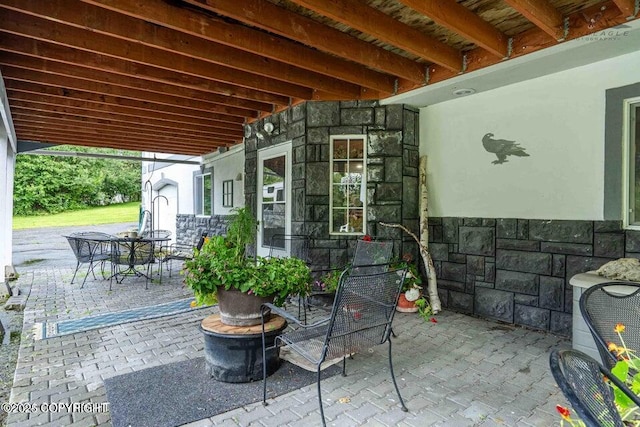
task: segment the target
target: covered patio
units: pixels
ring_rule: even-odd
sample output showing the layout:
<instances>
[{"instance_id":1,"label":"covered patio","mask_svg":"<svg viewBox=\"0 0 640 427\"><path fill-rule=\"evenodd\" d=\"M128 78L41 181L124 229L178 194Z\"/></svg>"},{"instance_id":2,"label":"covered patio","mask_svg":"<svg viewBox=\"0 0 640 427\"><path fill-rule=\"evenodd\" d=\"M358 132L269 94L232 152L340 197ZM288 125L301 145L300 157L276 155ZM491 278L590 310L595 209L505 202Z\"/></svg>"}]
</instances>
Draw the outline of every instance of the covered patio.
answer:
<instances>
[{"instance_id":1,"label":"covered patio","mask_svg":"<svg viewBox=\"0 0 640 427\"><path fill-rule=\"evenodd\" d=\"M273 158L271 175L288 175L272 191L286 190L286 233L310 235L313 255L325 265L342 264L360 235L371 234L397 241L396 255L417 251L407 237L381 228L379 222L401 223L417 231L419 219L419 157L428 156L430 246L445 308L434 324L403 313L395 317L397 368L409 414L396 409L379 349L359 356L348 378L334 377L324 382L328 420L334 425L554 425L559 419L554 405L567 404L549 375L548 350L572 346L572 277L620 257L640 257L640 233L631 214L635 181L619 172L633 167L633 155L622 151L620 141L633 146L628 117L640 107L640 25L638 0L515 0L412 1L214 0L147 1L111 0L0 0L0 195L0 267L11 272L13 175L16 155L37 147L64 144L142 151L170 157L174 155L204 156L199 172L179 172L181 179L204 185L206 175L211 181L211 210L201 210L194 190L176 216L178 240L190 244L200 229L224 230L225 218L239 198L255 215L262 215L266 187L264 166ZM71 264L20 272L19 286L30 290L11 402L106 402L104 381L124 373L198 357L203 349L198 324L210 308L35 341L32 326L175 301L190 296L177 278L146 289L128 281L110 293L106 282L70 285ZM192 423L196 425L316 425L318 414L312 385L279 397L266 408L257 403ZM110 425L110 412L11 414L8 425ZM333 190L356 174L354 208L334 205ZM357 148L353 172L335 165L334 160L350 162L351 150L335 156L336 146L353 143ZM177 182L166 170L157 174L166 188ZM516 150L503 154L493 144L515 144Z\"/></svg>"},{"instance_id":2,"label":"covered patio","mask_svg":"<svg viewBox=\"0 0 640 427\"><path fill-rule=\"evenodd\" d=\"M391 426L548 426L560 424L555 405L567 405L548 369L548 353L551 348L570 348L569 340L546 333L486 321L449 311L437 316L438 323L425 322L414 314L397 313L393 326L398 336L394 341L394 364L398 380L409 412L404 414L397 406L396 397L389 375L384 346L357 356L347 364L347 377L335 376L323 381L325 408L328 424L337 426L366 425ZM89 280L82 290L79 283L69 285L74 265L41 268L23 273L18 282L20 288L31 291L25 310L23 337L12 394L12 402L74 403L107 403L105 380L127 373L201 357L204 343L198 326L204 316L216 312L214 307L159 318L133 322L35 341L31 329L38 322L57 322L179 300L190 295L176 278L152 285L145 291L143 282L128 281L108 293L108 280ZM272 399L266 408L259 402L188 424L192 426L235 425L289 426L318 425L319 417L314 384ZM56 413L10 414L7 426L36 425L112 425L108 404L104 413L86 413L62 411ZM144 406L144 402L131 402L132 406Z\"/></svg>"}]
</instances>

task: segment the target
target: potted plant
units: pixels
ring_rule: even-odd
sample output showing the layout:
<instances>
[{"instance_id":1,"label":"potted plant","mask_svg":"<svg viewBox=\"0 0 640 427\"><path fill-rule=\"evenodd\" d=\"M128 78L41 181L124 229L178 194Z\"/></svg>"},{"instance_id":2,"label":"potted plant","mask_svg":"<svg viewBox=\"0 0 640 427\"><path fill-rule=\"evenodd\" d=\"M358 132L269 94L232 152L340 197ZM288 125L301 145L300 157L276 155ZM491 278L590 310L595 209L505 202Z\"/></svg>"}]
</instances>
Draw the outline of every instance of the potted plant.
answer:
<instances>
[{"instance_id":1,"label":"potted plant","mask_svg":"<svg viewBox=\"0 0 640 427\"><path fill-rule=\"evenodd\" d=\"M396 310L400 312L419 312L415 302L422 298L422 279L418 271L417 267L413 262L413 256L409 253L405 253L402 258L402 260L397 262L398 266L407 264L407 272Z\"/></svg>"},{"instance_id":2,"label":"potted plant","mask_svg":"<svg viewBox=\"0 0 640 427\"><path fill-rule=\"evenodd\" d=\"M195 251L194 257L184 263L185 284L194 291L197 305L218 303L222 323L234 326L243 326L261 324L260 308L263 302L272 302L281 306L290 294L307 294L310 282L310 271L303 261L295 257L275 258L249 257L246 253L247 246L255 241L257 222L245 207L237 210L229 224L227 235L207 238L202 248Z\"/></svg>"}]
</instances>

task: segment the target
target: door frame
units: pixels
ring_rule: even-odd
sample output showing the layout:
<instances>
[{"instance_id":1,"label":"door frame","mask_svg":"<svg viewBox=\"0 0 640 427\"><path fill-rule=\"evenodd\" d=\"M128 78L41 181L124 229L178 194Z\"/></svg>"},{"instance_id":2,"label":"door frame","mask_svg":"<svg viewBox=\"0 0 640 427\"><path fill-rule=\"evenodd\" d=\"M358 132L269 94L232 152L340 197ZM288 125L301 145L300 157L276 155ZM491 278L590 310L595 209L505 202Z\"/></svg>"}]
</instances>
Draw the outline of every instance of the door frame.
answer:
<instances>
[{"instance_id":1,"label":"door frame","mask_svg":"<svg viewBox=\"0 0 640 427\"><path fill-rule=\"evenodd\" d=\"M256 189L257 197L257 203L256 203L258 226L256 242L256 253L260 256L269 256L269 248L262 240L263 184L263 161L285 155L285 179L284 183L285 189L285 234L290 236L291 232L292 196L292 141L288 141L274 146L258 150L257 155L257 185ZM290 249L288 243L285 243L285 251L275 251L274 255L280 257L285 256L289 256Z\"/></svg>"}]
</instances>

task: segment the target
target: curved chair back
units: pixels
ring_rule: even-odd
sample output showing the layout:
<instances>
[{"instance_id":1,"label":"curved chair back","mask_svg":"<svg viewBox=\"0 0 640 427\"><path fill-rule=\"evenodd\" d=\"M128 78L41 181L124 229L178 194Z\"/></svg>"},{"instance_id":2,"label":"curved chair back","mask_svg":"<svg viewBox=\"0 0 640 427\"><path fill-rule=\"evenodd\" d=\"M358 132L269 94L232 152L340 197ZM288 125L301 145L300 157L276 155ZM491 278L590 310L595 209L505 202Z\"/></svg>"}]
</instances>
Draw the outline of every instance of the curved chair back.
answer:
<instances>
[{"instance_id":1,"label":"curved chair back","mask_svg":"<svg viewBox=\"0 0 640 427\"><path fill-rule=\"evenodd\" d=\"M621 345L620 339L614 329L616 324L621 323L625 325L624 340L628 348L640 351L640 284L624 282L608 282L591 287L584 292L580 299L580 309L585 322L590 330L602 359L603 364L611 369L617 361L616 355L608 351L608 343L612 342Z\"/></svg>"},{"instance_id":2,"label":"curved chair back","mask_svg":"<svg viewBox=\"0 0 640 427\"><path fill-rule=\"evenodd\" d=\"M310 264L311 262L309 255L310 245L310 237L306 235L296 235L274 234L271 238L269 244L269 253L268 257L271 258L283 253L287 253L291 256L298 258L304 261L305 263Z\"/></svg>"},{"instance_id":3,"label":"curved chair back","mask_svg":"<svg viewBox=\"0 0 640 427\"><path fill-rule=\"evenodd\" d=\"M354 256L352 262L353 272L357 274L372 273L378 273L386 271L389 263L393 254L393 241L373 241L357 240Z\"/></svg>"},{"instance_id":4,"label":"curved chair back","mask_svg":"<svg viewBox=\"0 0 640 427\"><path fill-rule=\"evenodd\" d=\"M640 405L640 398L636 396L609 371L588 355L576 350L552 350L550 357L550 367L553 375L559 387L581 420L589 427L599 427L603 426L620 427L625 426L615 405L614 393L610 385L604 382L605 377L612 382L637 405Z\"/></svg>"}]
</instances>

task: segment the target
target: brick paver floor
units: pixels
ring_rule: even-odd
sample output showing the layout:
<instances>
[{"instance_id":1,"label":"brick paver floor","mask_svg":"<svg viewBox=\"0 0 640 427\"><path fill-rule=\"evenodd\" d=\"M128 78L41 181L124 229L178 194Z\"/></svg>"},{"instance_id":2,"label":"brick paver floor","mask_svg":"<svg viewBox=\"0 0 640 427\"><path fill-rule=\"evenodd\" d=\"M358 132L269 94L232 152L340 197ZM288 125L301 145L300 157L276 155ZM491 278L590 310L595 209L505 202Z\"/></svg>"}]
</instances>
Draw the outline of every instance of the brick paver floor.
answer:
<instances>
[{"instance_id":1,"label":"brick paver floor","mask_svg":"<svg viewBox=\"0 0 640 427\"><path fill-rule=\"evenodd\" d=\"M555 404L567 405L548 370L548 354L551 348L571 346L568 340L548 334L495 323L452 312L446 311L437 316L438 323L425 322L416 315L398 313L393 321L397 338L393 339L394 366L403 397L409 410L407 414L400 410L388 370L386 344L359 355L347 364L347 377L336 376L322 382L325 413L329 424L339 426L543 426L560 425ZM107 402L103 383L106 378L159 365L203 356L203 340L198 328L203 317L216 311L214 307L160 318L140 321L36 341L30 333L35 322L50 322L156 304L184 298L192 294L181 285L180 277L151 284L146 291L143 283L128 279L108 292L108 281L88 280L83 290L78 283L70 285L73 268L47 267L22 274L18 282L22 288L31 288L25 311L23 337L10 402L52 403ZM188 426L304 426L320 424L315 385L311 385L271 400L268 406L257 403L193 423ZM10 414L7 424L12 427L37 425L68 426L110 425L110 413L62 413Z\"/></svg>"}]
</instances>

